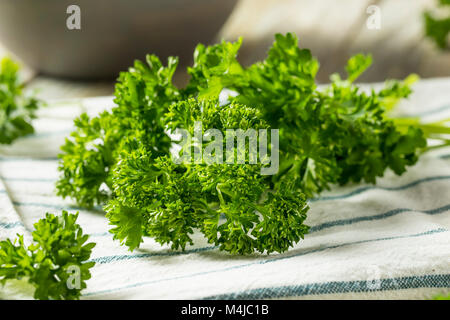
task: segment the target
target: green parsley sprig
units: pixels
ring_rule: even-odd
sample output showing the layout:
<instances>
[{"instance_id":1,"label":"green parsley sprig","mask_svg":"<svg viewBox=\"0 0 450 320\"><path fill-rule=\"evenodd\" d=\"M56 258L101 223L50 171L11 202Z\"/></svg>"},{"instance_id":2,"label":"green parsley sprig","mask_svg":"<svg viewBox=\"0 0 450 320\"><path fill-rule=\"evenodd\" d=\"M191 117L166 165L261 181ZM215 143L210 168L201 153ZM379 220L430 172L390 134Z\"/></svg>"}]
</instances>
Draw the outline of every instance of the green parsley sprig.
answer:
<instances>
[{"instance_id":1,"label":"green parsley sprig","mask_svg":"<svg viewBox=\"0 0 450 320\"><path fill-rule=\"evenodd\" d=\"M76 222L79 213L73 214L63 211L61 217L49 213L34 225L35 229L32 233L33 243L28 246L25 245L23 235L19 235L13 242L9 239L0 242L0 283L4 284L8 279L25 279L35 287L34 298L44 300L79 299L81 290L86 288L86 282L91 276L90 270L96 262L86 262L89 258L95 243L86 243L89 235L83 235L82 229ZM71 276L80 277L72 282Z\"/></svg>"}]
</instances>

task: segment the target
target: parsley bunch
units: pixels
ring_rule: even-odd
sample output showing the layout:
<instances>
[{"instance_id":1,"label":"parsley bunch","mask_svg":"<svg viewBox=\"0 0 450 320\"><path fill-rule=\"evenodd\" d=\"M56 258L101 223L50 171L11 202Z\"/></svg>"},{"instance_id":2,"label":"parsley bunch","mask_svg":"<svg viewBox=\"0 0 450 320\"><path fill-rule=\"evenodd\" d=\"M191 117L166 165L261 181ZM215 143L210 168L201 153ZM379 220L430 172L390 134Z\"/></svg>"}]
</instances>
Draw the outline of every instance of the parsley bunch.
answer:
<instances>
[{"instance_id":1,"label":"parsley bunch","mask_svg":"<svg viewBox=\"0 0 450 320\"><path fill-rule=\"evenodd\" d=\"M18 72L19 68L17 64L8 58L3 58L0 62L0 144L11 144L15 139L35 132L30 122L35 116L36 111L38 107L38 103L37 99L25 97L22 92L23 85L18 81Z\"/></svg>"},{"instance_id":2,"label":"parsley bunch","mask_svg":"<svg viewBox=\"0 0 450 320\"><path fill-rule=\"evenodd\" d=\"M81 290L87 287L85 281L91 278L89 269L94 266L95 262L86 262L90 256L95 243L86 243L89 235L83 235L82 229L76 222L78 214L70 214L63 210L61 217L49 213L42 219L34 225L35 229L32 234L34 242L27 247L24 243L23 235L18 235L17 239L13 241L9 239L0 242L0 283L4 284L9 279L20 279L24 278L35 287L34 298L39 299L79 299ZM72 286L69 286L71 274L79 277ZM76 281L80 281L78 289Z\"/></svg>"},{"instance_id":3,"label":"parsley bunch","mask_svg":"<svg viewBox=\"0 0 450 320\"><path fill-rule=\"evenodd\" d=\"M399 175L417 161L419 152L426 148L426 137L438 137L449 129L440 124L423 125L414 120L389 119L388 113L398 101L411 93L410 85L417 77L412 75L403 81L388 81L382 90L366 92L360 90L353 82L371 65L371 56L357 55L348 60L346 80L334 73L328 87L318 89L315 79L319 64L308 50L299 48L295 34L278 35L265 60L244 68L236 59L242 40L209 46L198 45L194 53L194 65L186 70L192 78L185 88L177 88L171 81L178 63L176 58L170 58L165 67L155 55L148 55L146 63L138 61L128 72L121 73L115 92L117 107L91 119L85 114L75 121L76 129L63 147L59 169L62 173L57 185L59 195L73 198L82 206L104 205L114 236L132 250L139 246L144 236L152 237L161 244L168 244L174 249L185 249L186 245L193 244L192 235L196 229L202 232L208 241L231 253L247 254L254 252L283 252L300 240L309 229L304 223L308 209L307 200L334 184L364 181L373 183L389 168ZM202 123L202 133L209 129L217 129L225 136L227 129L279 129L279 139L279 154L279 171L273 175L262 175L260 168L266 164L250 164L248 151L235 150L246 154L245 163L209 163L204 160L176 164L170 155L171 137L175 129L185 129L192 135L197 121ZM211 147L211 141L201 144L203 149ZM200 147L195 142L186 147L194 149ZM187 149L181 148L180 155Z\"/></svg>"}]
</instances>

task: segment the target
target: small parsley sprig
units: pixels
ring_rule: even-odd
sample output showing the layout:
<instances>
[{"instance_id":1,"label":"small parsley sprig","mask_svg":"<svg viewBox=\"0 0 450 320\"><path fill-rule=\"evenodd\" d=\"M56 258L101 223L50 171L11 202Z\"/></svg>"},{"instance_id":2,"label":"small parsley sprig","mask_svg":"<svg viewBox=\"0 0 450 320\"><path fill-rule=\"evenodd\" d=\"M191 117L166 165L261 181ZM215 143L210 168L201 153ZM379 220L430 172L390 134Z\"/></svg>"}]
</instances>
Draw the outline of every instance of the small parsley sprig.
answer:
<instances>
[{"instance_id":1,"label":"small parsley sprig","mask_svg":"<svg viewBox=\"0 0 450 320\"><path fill-rule=\"evenodd\" d=\"M0 62L0 144L10 144L17 138L33 133L34 129L30 121L35 118L39 104L38 100L24 96L22 92L23 86L18 79L18 72L19 68L17 64L9 58L3 58Z\"/></svg>"},{"instance_id":2,"label":"small parsley sprig","mask_svg":"<svg viewBox=\"0 0 450 320\"><path fill-rule=\"evenodd\" d=\"M9 279L25 279L35 287L34 298L44 300L79 299L81 290L86 288L86 282L91 276L90 270L96 262L86 262L89 258L95 243L86 243L89 235L83 235L82 229L76 222L79 213L73 214L63 211L61 217L48 213L45 217L33 225L35 229L32 233L33 243L28 246L25 245L23 235L18 235L18 238L12 241L8 239L0 242L0 283L4 284ZM71 275L79 276L79 288L76 283L72 287L68 285Z\"/></svg>"}]
</instances>

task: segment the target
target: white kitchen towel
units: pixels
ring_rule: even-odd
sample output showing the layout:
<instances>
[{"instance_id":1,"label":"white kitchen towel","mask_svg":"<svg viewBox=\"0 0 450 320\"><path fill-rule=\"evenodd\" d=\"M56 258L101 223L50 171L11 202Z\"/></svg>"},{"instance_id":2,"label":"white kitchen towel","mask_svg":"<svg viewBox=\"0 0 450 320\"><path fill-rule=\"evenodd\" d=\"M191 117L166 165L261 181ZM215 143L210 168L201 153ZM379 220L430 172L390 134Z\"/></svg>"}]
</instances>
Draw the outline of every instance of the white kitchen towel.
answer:
<instances>
[{"instance_id":1,"label":"white kitchen towel","mask_svg":"<svg viewBox=\"0 0 450 320\"><path fill-rule=\"evenodd\" d=\"M138 251L131 252L112 239L107 220L101 210L88 211L78 207L69 200L63 200L55 195L55 182L58 177L57 156L60 146L73 127L73 118L83 112L93 115L114 105L111 97L56 100L40 111L39 117L34 123L37 130L36 134L19 140L13 145L0 147L0 240L22 233L28 240L34 223L47 212L60 213L62 209L80 213L79 222L92 241L97 243L91 258L96 263L87 287L83 292L82 299L230 299L241 298L254 299L277 298L310 299L334 298L345 299L389 299L430 298L437 294L450 293L450 148L428 153L421 157L418 163L400 177L389 171L373 185L355 184L335 188L310 201L310 209L306 223L312 227L310 233L292 249L282 254L235 256L220 251L205 241L199 233L194 235L195 245L183 251L171 251L168 246L161 246L148 237ZM450 118L450 78L420 80L414 87L415 93L398 107L399 114L422 117L426 121ZM30 298L31 292L13 281L0 289L0 298Z\"/></svg>"}]
</instances>

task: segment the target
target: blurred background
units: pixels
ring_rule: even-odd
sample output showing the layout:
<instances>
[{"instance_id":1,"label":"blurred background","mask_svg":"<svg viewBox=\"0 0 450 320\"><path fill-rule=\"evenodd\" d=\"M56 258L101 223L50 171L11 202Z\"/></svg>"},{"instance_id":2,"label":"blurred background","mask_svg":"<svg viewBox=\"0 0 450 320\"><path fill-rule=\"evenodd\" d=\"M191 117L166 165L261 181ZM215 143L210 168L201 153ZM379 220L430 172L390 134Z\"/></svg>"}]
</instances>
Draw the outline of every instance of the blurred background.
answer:
<instances>
[{"instance_id":1,"label":"blurred background","mask_svg":"<svg viewBox=\"0 0 450 320\"><path fill-rule=\"evenodd\" d=\"M423 15L426 10L436 10L437 0L209 0L72 0L0 0L0 56L11 54L27 66L22 73L29 87L37 90L40 97L46 99L109 95L113 94L113 84L119 70L125 70L135 58L143 59L146 53L155 53L163 57L170 55L179 55L183 65L190 64L193 49L198 42L213 43L222 39L235 40L240 36L245 39L238 58L245 66L264 58L276 32L295 32L300 40L300 47L311 49L313 55L319 59L321 66L317 78L321 82L327 82L331 73L343 71L347 59L353 54L361 52L373 54L374 64L359 80L366 82L383 81L388 78L403 78L413 72L424 78L450 76L450 50L439 50L435 43L424 36L424 22ZM81 30L67 30L66 25L66 7L71 4L77 4L81 10ZM177 84L182 85L188 80L183 67L174 77Z\"/></svg>"}]
</instances>

